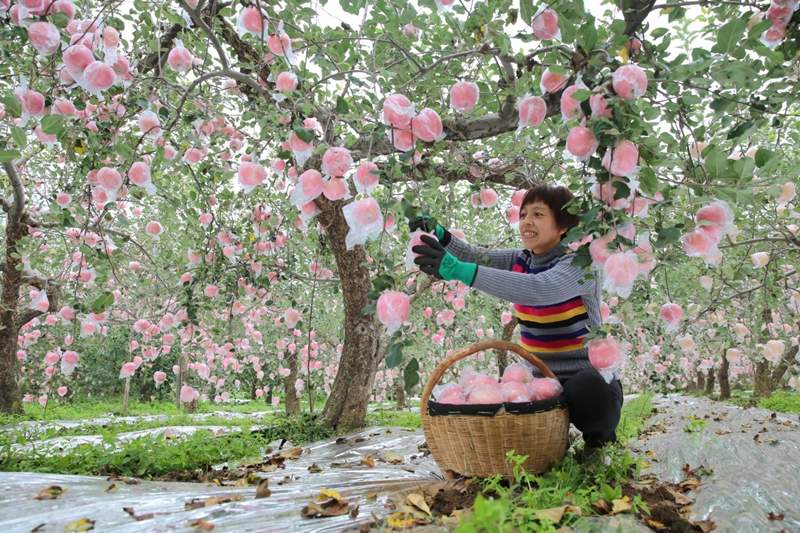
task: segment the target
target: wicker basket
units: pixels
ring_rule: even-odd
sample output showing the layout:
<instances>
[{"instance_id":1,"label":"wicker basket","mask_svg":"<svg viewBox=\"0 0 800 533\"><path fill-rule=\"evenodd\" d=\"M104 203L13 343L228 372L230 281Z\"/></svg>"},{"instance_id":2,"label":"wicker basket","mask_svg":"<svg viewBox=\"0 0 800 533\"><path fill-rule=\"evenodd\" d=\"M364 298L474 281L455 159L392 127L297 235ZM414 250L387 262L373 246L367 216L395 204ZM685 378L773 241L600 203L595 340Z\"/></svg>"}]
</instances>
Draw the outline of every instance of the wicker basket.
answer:
<instances>
[{"instance_id":1,"label":"wicker basket","mask_svg":"<svg viewBox=\"0 0 800 533\"><path fill-rule=\"evenodd\" d=\"M424 388L421 399L421 421L427 443L433 457L443 472L451 471L464 476L512 475L512 465L507 462L506 453L513 450L515 454L528 456L523 467L530 472L540 473L549 469L551 465L565 455L568 441L569 417L567 408L561 401L545 410L522 414L504 413L492 416L451 414L447 415L429 415L428 405L433 389L448 368L458 361L477 352L489 349L511 350L537 367L544 376L555 378L551 370L537 357L525 351L516 344L506 341L492 340L474 344L453 354L437 366Z\"/></svg>"}]
</instances>

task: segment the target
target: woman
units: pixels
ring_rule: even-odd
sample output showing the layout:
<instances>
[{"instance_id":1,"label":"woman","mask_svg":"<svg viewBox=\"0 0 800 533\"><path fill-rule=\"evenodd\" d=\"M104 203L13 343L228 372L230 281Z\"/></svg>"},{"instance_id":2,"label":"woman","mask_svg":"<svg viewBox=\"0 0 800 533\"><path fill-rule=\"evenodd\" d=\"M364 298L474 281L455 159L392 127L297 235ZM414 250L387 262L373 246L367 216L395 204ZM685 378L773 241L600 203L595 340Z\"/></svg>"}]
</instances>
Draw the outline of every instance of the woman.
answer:
<instances>
[{"instance_id":1,"label":"woman","mask_svg":"<svg viewBox=\"0 0 800 533\"><path fill-rule=\"evenodd\" d=\"M421 229L434 233L438 239L422 235L424 244L413 247L412 251L419 254L415 261L423 272L443 280L458 280L485 293L512 302L521 332L520 345L543 360L557 376L563 387L570 414L570 420L582 433L588 450L616 441L616 428L619 422L623 396L620 382L615 378L609 385L589 363L585 337L591 328L600 325L600 286L593 273L571 264L573 256L560 242L568 230L579 222L576 216L569 213L564 208L574 196L566 187L540 184L527 191L520 208L519 232L524 248L493 250L472 246L456 238L439 224L430 229L427 218L419 218L408 224L411 230Z\"/></svg>"}]
</instances>

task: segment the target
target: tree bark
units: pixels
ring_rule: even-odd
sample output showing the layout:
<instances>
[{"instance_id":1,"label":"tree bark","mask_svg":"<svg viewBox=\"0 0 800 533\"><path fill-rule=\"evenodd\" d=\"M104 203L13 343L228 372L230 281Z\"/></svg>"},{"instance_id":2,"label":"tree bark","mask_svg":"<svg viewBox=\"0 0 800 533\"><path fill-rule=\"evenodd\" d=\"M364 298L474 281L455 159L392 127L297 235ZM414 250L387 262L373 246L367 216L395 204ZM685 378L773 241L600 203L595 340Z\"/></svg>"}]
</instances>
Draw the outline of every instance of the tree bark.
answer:
<instances>
[{"instance_id":1,"label":"tree bark","mask_svg":"<svg viewBox=\"0 0 800 533\"><path fill-rule=\"evenodd\" d=\"M695 390L699 391L703 391L705 388L705 376L700 370L696 371L696 385Z\"/></svg>"},{"instance_id":2,"label":"tree bark","mask_svg":"<svg viewBox=\"0 0 800 533\"><path fill-rule=\"evenodd\" d=\"M774 390L778 387L789 367L793 365L798 352L799 346L793 346L785 353L781 361L773 370L771 378L771 384Z\"/></svg>"},{"instance_id":3,"label":"tree bark","mask_svg":"<svg viewBox=\"0 0 800 533\"><path fill-rule=\"evenodd\" d=\"M17 336L18 332L16 314L19 296L19 291L22 283L19 257L17 246L24 233L22 224L16 224L9 221L6 227L6 254L3 272L2 297L0 304L0 413L16 414L23 413L17 380L18 369L17 352Z\"/></svg>"},{"instance_id":4,"label":"tree bark","mask_svg":"<svg viewBox=\"0 0 800 533\"><path fill-rule=\"evenodd\" d=\"M334 253L338 269L344 303L344 338L343 349L334 383L322 414L322 422L339 430L347 430L363 427L376 371L380 360L382 337L380 325L373 313L363 314L364 309L370 302L368 295L371 288L366 252L362 246L356 246L350 250L346 249L345 238L349 230L341 209L341 201L331 202L322 197L317 199L320 208L319 221L325 230Z\"/></svg>"},{"instance_id":5,"label":"tree bark","mask_svg":"<svg viewBox=\"0 0 800 533\"><path fill-rule=\"evenodd\" d=\"M406 408L406 397L404 380L402 376L398 376L394 381L393 385L396 407L398 410Z\"/></svg>"},{"instance_id":6,"label":"tree bark","mask_svg":"<svg viewBox=\"0 0 800 533\"><path fill-rule=\"evenodd\" d=\"M719 399L724 400L729 399L731 395L730 391L729 370L729 363L725 355L723 353L722 361L718 373L718 380L720 388L720 394Z\"/></svg>"},{"instance_id":7,"label":"tree bark","mask_svg":"<svg viewBox=\"0 0 800 533\"><path fill-rule=\"evenodd\" d=\"M298 372L298 360L296 352L294 353L290 353L286 352L286 356L287 366L290 370L290 374L284 378L285 408L286 415L296 415L300 413L300 406L299 401L295 387L295 381L297 380Z\"/></svg>"},{"instance_id":8,"label":"tree bark","mask_svg":"<svg viewBox=\"0 0 800 533\"><path fill-rule=\"evenodd\" d=\"M714 394L715 379L715 374L713 369L709 369L706 376L705 393L708 397Z\"/></svg>"},{"instance_id":9,"label":"tree bark","mask_svg":"<svg viewBox=\"0 0 800 533\"><path fill-rule=\"evenodd\" d=\"M495 350L497 360L499 376L502 376L508 364L507 350ZM516 318L512 317L511 321L504 326L501 339L505 341L510 341L518 322Z\"/></svg>"}]
</instances>

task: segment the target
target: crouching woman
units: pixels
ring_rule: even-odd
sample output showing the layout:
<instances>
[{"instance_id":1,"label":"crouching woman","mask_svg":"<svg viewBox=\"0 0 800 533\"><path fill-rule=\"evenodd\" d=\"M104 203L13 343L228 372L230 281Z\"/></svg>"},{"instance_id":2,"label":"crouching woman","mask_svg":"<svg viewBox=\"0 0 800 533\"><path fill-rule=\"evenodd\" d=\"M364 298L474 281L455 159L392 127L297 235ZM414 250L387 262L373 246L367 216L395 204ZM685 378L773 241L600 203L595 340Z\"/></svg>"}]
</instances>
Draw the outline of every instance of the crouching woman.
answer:
<instances>
[{"instance_id":1,"label":"crouching woman","mask_svg":"<svg viewBox=\"0 0 800 533\"><path fill-rule=\"evenodd\" d=\"M556 375L563 386L571 421L582 433L587 449L596 448L615 440L623 399L622 386L616 377L609 383L590 365L585 337L592 328L600 325L600 284L593 273L572 264L573 254L560 242L568 230L579 221L564 208L574 196L566 187L540 184L527 191L520 208L519 234L523 248L491 250L470 245L454 236L439 224L431 228L427 218L417 218L409 224L411 230L421 229L435 234L437 238L422 235L423 244L411 248L418 256L415 261L423 272L442 280L458 280L482 292L513 303L514 313L520 327L520 343L523 348L541 358Z\"/></svg>"}]
</instances>

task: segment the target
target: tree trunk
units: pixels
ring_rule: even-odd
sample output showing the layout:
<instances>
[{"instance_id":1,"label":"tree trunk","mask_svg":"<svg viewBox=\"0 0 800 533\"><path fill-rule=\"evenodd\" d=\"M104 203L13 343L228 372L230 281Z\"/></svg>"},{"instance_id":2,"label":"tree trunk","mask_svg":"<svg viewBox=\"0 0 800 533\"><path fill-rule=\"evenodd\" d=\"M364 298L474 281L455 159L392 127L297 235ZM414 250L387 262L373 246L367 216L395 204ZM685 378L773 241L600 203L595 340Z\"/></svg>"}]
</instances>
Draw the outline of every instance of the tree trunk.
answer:
<instances>
[{"instance_id":1,"label":"tree trunk","mask_svg":"<svg viewBox=\"0 0 800 533\"><path fill-rule=\"evenodd\" d=\"M396 403L396 407L398 410L406 408L406 399L405 386L403 376L398 376L394 381L393 386L395 399Z\"/></svg>"},{"instance_id":2,"label":"tree trunk","mask_svg":"<svg viewBox=\"0 0 800 533\"><path fill-rule=\"evenodd\" d=\"M696 386L694 390L699 391L703 391L705 388L705 377L704 375L700 370L696 371Z\"/></svg>"},{"instance_id":3,"label":"tree trunk","mask_svg":"<svg viewBox=\"0 0 800 533\"><path fill-rule=\"evenodd\" d=\"M22 279L20 257L17 247L19 241L25 234L24 225L20 223L14 223L8 218L6 228L6 252L2 282L2 301L0 301L0 412L8 414L17 414L22 413L22 408L17 379L18 375L17 344L18 326L17 319L17 310Z\"/></svg>"},{"instance_id":4,"label":"tree trunk","mask_svg":"<svg viewBox=\"0 0 800 533\"><path fill-rule=\"evenodd\" d=\"M325 230L335 256L343 295L345 320L343 351L338 364L338 370L322 415L322 422L341 431L363 427L375 375L380 360L382 337L381 327L373 313L363 314L364 309L370 302L368 295L371 289L371 283L366 253L362 246L356 246L350 250L346 249L345 238L349 230L341 210L341 201L331 202L321 196L317 201L321 210L318 219Z\"/></svg>"},{"instance_id":5,"label":"tree trunk","mask_svg":"<svg viewBox=\"0 0 800 533\"><path fill-rule=\"evenodd\" d=\"M729 372L729 363L725 355L723 353L722 361L718 373L718 378L720 389L720 394L719 399L724 400L729 399L731 395L730 391Z\"/></svg>"},{"instance_id":6,"label":"tree trunk","mask_svg":"<svg viewBox=\"0 0 800 533\"><path fill-rule=\"evenodd\" d=\"M772 389L770 384L771 378L769 370L769 365L767 361L760 361L755 364L754 371L754 386L753 395L756 397L762 397L767 396L771 393Z\"/></svg>"},{"instance_id":7,"label":"tree trunk","mask_svg":"<svg viewBox=\"0 0 800 533\"><path fill-rule=\"evenodd\" d=\"M799 346L792 346L785 354L780 362L773 370L771 378L771 385L774 390L778 388L783 378L789 367L793 365L796 357L800 348Z\"/></svg>"},{"instance_id":8,"label":"tree trunk","mask_svg":"<svg viewBox=\"0 0 800 533\"><path fill-rule=\"evenodd\" d=\"M285 410L287 415L296 415L300 413L300 406L295 385L298 374L298 362L297 353L292 353L286 352L287 367L290 369L290 374L284 378Z\"/></svg>"},{"instance_id":9,"label":"tree trunk","mask_svg":"<svg viewBox=\"0 0 800 533\"><path fill-rule=\"evenodd\" d=\"M714 392L715 380L715 375L713 369L708 369L706 379L705 394L708 396L712 396Z\"/></svg>"},{"instance_id":10,"label":"tree trunk","mask_svg":"<svg viewBox=\"0 0 800 533\"><path fill-rule=\"evenodd\" d=\"M508 364L507 350L495 350L497 360L499 376L502 376ZM512 317L511 321L504 326L501 339L505 341L510 341L518 322L516 317Z\"/></svg>"},{"instance_id":11,"label":"tree trunk","mask_svg":"<svg viewBox=\"0 0 800 533\"><path fill-rule=\"evenodd\" d=\"M181 389L185 381L186 372L187 368L187 356L184 354L182 354L179 360L179 367L176 385L176 391L175 402L176 408L181 409L181 402L180 397Z\"/></svg>"}]
</instances>

